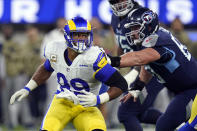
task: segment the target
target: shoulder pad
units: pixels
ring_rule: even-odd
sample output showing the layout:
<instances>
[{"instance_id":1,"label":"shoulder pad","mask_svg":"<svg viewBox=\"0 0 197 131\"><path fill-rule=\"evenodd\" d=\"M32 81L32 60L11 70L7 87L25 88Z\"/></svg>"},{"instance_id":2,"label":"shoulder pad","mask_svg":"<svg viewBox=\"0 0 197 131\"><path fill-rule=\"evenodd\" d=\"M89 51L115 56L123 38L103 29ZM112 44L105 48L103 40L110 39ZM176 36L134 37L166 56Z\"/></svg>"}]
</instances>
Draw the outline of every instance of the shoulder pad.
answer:
<instances>
[{"instance_id":1,"label":"shoulder pad","mask_svg":"<svg viewBox=\"0 0 197 131\"><path fill-rule=\"evenodd\" d=\"M50 59L51 55L55 55L58 51L60 49L66 49L66 45L65 42L61 41L53 41L51 42L46 44L45 48L44 49L44 54L45 58Z\"/></svg>"},{"instance_id":2,"label":"shoulder pad","mask_svg":"<svg viewBox=\"0 0 197 131\"><path fill-rule=\"evenodd\" d=\"M88 50L86 51L84 55L85 55L84 58L88 65L89 64L93 64L97 59L101 52L102 54L102 52L105 53L103 49L98 47L99 46L93 46Z\"/></svg>"},{"instance_id":3,"label":"shoulder pad","mask_svg":"<svg viewBox=\"0 0 197 131\"><path fill-rule=\"evenodd\" d=\"M143 43L142 41L142 46L147 47L154 47L156 44L158 39L158 35L157 34L153 34L144 39Z\"/></svg>"}]
</instances>

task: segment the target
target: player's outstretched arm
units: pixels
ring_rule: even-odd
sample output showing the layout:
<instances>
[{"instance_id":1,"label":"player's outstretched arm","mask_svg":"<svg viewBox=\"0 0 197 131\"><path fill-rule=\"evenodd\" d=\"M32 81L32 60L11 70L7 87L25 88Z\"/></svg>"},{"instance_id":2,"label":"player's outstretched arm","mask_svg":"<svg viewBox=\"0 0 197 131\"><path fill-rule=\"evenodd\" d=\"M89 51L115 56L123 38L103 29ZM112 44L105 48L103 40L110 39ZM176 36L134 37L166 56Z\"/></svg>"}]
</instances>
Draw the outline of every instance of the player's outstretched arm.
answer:
<instances>
[{"instance_id":1,"label":"player's outstretched arm","mask_svg":"<svg viewBox=\"0 0 197 131\"><path fill-rule=\"evenodd\" d=\"M108 55L107 59L109 64L110 64L114 67L122 67L120 68L127 67L138 66L145 65L149 63L157 60L160 59L160 55L155 49L151 48L147 48L139 51L129 52L122 55L121 57L117 56L110 56Z\"/></svg>"},{"instance_id":2,"label":"player's outstretched arm","mask_svg":"<svg viewBox=\"0 0 197 131\"><path fill-rule=\"evenodd\" d=\"M37 86L42 84L43 83L51 76L52 72L47 71L44 66L44 64L43 64L39 66L31 79L23 89L21 89L13 94L11 97L10 102L10 104L13 104L17 99L17 101L21 101L21 100L29 95L29 92L36 88Z\"/></svg>"}]
</instances>

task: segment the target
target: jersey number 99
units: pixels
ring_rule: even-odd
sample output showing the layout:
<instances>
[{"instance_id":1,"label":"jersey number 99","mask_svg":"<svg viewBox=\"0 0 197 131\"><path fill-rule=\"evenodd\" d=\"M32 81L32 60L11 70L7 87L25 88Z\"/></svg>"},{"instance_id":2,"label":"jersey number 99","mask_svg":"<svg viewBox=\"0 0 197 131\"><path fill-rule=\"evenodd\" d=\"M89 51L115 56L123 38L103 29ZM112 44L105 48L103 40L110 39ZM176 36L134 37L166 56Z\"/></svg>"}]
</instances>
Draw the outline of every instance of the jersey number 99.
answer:
<instances>
[{"instance_id":1,"label":"jersey number 99","mask_svg":"<svg viewBox=\"0 0 197 131\"><path fill-rule=\"evenodd\" d=\"M71 90L71 86L72 88L73 86L74 92L76 95L79 94L80 91L84 89L89 92L90 90L89 86L87 82L79 78L75 78L70 80L69 82L64 75L65 74L63 74L59 72L58 74L57 72L57 80L60 86L61 92L62 90L63 92L65 87L66 89Z\"/></svg>"}]
</instances>

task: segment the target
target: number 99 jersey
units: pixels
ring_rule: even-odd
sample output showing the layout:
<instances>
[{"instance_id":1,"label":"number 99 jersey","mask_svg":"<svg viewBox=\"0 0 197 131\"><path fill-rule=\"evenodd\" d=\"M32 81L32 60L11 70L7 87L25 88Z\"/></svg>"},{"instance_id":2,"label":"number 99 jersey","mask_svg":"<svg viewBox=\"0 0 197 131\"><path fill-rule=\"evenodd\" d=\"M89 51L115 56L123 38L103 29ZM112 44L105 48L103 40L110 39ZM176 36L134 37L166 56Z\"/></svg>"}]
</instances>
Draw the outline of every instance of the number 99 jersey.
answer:
<instances>
[{"instance_id":1,"label":"number 99 jersey","mask_svg":"<svg viewBox=\"0 0 197 131\"><path fill-rule=\"evenodd\" d=\"M101 86L101 82L106 82L110 77L116 70L108 64L106 59L105 54L102 49L96 46L93 46L89 49L83 53L79 54L74 60L73 62L65 62L70 60L68 58L67 46L64 41L60 42L55 42L47 44L44 55L48 61L48 65L47 66L45 61L45 67L49 68L49 70L55 71L57 75L57 82L59 83L58 88L56 94L58 94L66 88L67 89L71 91L76 95L79 94L80 91L84 89L89 92L91 92L97 95Z\"/></svg>"}]
</instances>

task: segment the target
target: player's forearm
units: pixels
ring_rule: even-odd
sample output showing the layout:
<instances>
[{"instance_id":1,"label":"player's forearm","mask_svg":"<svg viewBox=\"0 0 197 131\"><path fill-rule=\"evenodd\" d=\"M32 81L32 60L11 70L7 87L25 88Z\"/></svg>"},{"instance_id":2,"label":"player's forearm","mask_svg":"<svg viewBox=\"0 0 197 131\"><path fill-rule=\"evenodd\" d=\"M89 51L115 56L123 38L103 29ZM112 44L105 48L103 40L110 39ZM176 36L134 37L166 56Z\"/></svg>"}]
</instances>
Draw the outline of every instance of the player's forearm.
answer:
<instances>
[{"instance_id":1,"label":"player's forearm","mask_svg":"<svg viewBox=\"0 0 197 131\"><path fill-rule=\"evenodd\" d=\"M114 99L118 97L122 94L123 91L119 88L115 87L110 87L110 89L106 92L97 96L97 105L100 104L102 104Z\"/></svg>"},{"instance_id":2,"label":"player's forearm","mask_svg":"<svg viewBox=\"0 0 197 131\"><path fill-rule=\"evenodd\" d=\"M104 98L107 98L108 95L110 101L111 100L116 98L122 94L124 92L128 90L128 85L126 81L122 75L117 71L115 72L114 73L110 78L109 78L107 82L104 83L109 86L111 87L109 89L106 93L108 94L105 94Z\"/></svg>"},{"instance_id":3,"label":"player's forearm","mask_svg":"<svg viewBox=\"0 0 197 131\"><path fill-rule=\"evenodd\" d=\"M147 60L144 58L143 58L142 54L140 54L137 52L130 52L128 53L127 53L121 56L120 65L120 67L127 67L138 66L142 65L147 64Z\"/></svg>"},{"instance_id":4,"label":"player's forearm","mask_svg":"<svg viewBox=\"0 0 197 131\"><path fill-rule=\"evenodd\" d=\"M39 66L33 76L32 75L32 80L33 80L38 84L36 85L40 85L46 82L47 79L51 76L52 72L47 71L44 66L44 64L43 64Z\"/></svg>"},{"instance_id":5,"label":"player's forearm","mask_svg":"<svg viewBox=\"0 0 197 131\"><path fill-rule=\"evenodd\" d=\"M132 90L137 90L141 91L150 80L151 80L152 76L151 74L144 69L144 65L143 67L142 65L139 77L137 78L133 84L133 86L129 89Z\"/></svg>"},{"instance_id":6,"label":"player's forearm","mask_svg":"<svg viewBox=\"0 0 197 131\"><path fill-rule=\"evenodd\" d=\"M157 60L160 59L160 55L155 49L151 48L146 48L146 49L139 51L129 52L121 56L120 63L120 67L127 67L136 66L145 65L149 63Z\"/></svg>"},{"instance_id":7,"label":"player's forearm","mask_svg":"<svg viewBox=\"0 0 197 131\"><path fill-rule=\"evenodd\" d=\"M109 100L112 100L120 96L123 92L120 88L114 87L110 87L108 91L107 92L109 96Z\"/></svg>"},{"instance_id":8,"label":"player's forearm","mask_svg":"<svg viewBox=\"0 0 197 131\"><path fill-rule=\"evenodd\" d=\"M142 66L141 69L139 77L140 77L140 80L147 84L152 78L152 74L145 70L144 66Z\"/></svg>"}]
</instances>

